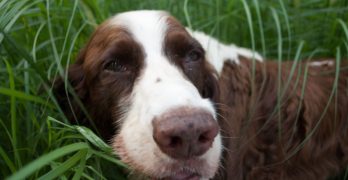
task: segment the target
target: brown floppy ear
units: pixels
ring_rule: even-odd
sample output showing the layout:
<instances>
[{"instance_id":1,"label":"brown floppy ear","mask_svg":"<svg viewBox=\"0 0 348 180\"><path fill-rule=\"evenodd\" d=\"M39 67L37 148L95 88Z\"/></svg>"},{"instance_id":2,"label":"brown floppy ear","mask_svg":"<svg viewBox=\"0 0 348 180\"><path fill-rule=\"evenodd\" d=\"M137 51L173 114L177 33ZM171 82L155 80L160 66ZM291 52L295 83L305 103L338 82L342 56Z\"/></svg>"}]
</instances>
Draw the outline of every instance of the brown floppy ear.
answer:
<instances>
[{"instance_id":1,"label":"brown floppy ear","mask_svg":"<svg viewBox=\"0 0 348 180\"><path fill-rule=\"evenodd\" d=\"M80 66L73 64L68 70L68 75L67 82L65 82L64 78L59 78L55 80L53 92L59 105L67 117L72 123L76 124L76 120L77 121L82 118L82 114L83 114L76 101L73 95L69 90L69 84L75 92L75 93L80 100L83 101L85 94L84 88L82 88L83 74Z\"/></svg>"},{"instance_id":2,"label":"brown floppy ear","mask_svg":"<svg viewBox=\"0 0 348 180\"><path fill-rule=\"evenodd\" d=\"M86 125L87 122L85 114L81 107L86 98L87 94L87 88L85 88L84 77L85 79L84 73L82 67L84 56L84 49L80 54L75 64L70 65L70 66L67 70L67 78L60 77L54 80L54 84L53 93L59 105L64 113L68 119L72 124Z\"/></svg>"}]
</instances>

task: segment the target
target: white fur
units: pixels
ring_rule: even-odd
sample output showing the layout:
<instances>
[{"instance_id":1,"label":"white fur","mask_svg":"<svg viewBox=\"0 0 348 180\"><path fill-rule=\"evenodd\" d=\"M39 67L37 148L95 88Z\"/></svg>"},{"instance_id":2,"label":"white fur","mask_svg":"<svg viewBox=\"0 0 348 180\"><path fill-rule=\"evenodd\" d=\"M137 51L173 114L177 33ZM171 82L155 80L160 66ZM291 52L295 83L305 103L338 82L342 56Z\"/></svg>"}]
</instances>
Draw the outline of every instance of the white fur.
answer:
<instances>
[{"instance_id":1,"label":"white fur","mask_svg":"<svg viewBox=\"0 0 348 180\"><path fill-rule=\"evenodd\" d=\"M257 52L249 50L249 49L238 47L233 44L227 45L220 42L216 39L201 32L195 31L193 31L188 28L186 28L189 33L198 41L199 41L202 46L206 52L206 58L215 69L218 73L220 76L225 61L228 60L235 62L239 65L239 57L237 56L243 56L250 59L254 59L259 61L263 61L263 60L262 56L257 53Z\"/></svg>"},{"instance_id":2,"label":"white fur","mask_svg":"<svg viewBox=\"0 0 348 180\"><path fill-rule=\"evenodd\" d=\"M314 61L309 63L311 67L312 66L324 66L322 65L330 66L334 65L334 61L330 60L324 60L322 61Z\"/></svg>"},{"instance_id":3,"label":"white fur","mask_svg":"<svg viewBox=\"0 0 348 180\"><path fill-rule=\"evenodd\" d=\"M145 53L145 59L144 68L135 84L129 100L131 105L125 116L119 135L114 140L118 138L123 138L124 148L126 149L128 156L136 166L146 173L155 174L162 177L168 175L173 172L166 172L159 169L169 166L176 161L160 151L155 142L152 135L153 130L152 125L152 120L156 117L175 108L182 107L191 107L203 109L215 116L215 111L211 102L207 99L202 99L198 91L193 84L184 77L184 75L175 65L171 64L163 53L163 43L167 25L166 19L169 15L161 11L135 11L120 14L112 18L110 22L110 26L115 27L121 26L130 32L134 38L142 47ZM219 160L222 148L220 136L216 136L212 147L200 157L207 161L201 166L207 166L208 172L204 172L204 178L211 178L215 173L219 164ZM157 79L161 80L157 83Z\"/></svg>"}]
</instances>

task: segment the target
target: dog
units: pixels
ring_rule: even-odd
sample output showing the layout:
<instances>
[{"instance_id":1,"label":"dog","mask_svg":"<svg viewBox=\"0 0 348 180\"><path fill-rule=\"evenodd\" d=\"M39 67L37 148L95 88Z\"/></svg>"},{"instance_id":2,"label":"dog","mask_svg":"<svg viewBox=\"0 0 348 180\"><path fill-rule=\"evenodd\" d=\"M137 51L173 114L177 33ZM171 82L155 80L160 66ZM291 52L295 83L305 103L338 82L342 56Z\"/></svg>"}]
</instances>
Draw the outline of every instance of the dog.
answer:
<instances>
[{"instance_id":1,"label":"dog","mask_svg":"<svg viewBox=\"0 0 348 180\"><path fill-rule=\"evenodd\" d=\"M71 95L65 91L63 79L56 82L54 92L61 107L70 121L96 130L104 140L108 141L120 158L135 171L154 179L180 179L184 180L213 179L324 179L337 174L348 165L348 94L347 71L337 71L340 61L296 62L279 63L272 61L263 61L261 56L253 51L232 45L226 45L203 33L193 31L182 26L176 19L166 12L143 10L121 13L107 20L98 27L76 60L68 69L68 81L89 114L88 117Z\"/></svg>"}]
</instances>

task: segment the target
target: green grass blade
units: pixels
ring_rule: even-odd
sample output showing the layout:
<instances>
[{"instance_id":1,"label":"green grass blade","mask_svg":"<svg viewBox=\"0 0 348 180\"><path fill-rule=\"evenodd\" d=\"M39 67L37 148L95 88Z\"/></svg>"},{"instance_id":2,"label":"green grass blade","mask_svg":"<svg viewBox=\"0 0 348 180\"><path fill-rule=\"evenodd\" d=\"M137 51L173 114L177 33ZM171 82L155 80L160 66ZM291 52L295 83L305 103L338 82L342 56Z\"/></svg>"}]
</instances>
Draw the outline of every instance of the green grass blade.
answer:
<instances>
[{"instance_id":1,"label":"green grass blade","mask_svg":"<svg viewBox=\"0 0 348 180\"><path fill-rule=\"evenodd\" d=\"M286 94L287 89L288 89L291 82L291 80L293 77L295 73L295 71L297 67L300 60L300 55L304 45L304 41L301 41L297 50L296 53L292 66L290 72L288 76L288 79L285 84L283 88L282 94L281 94L280 98L283 99Z\"/></svg>"},{"instance_id":2,"label":"green grass blade","mask_svg":"<svg viewBox=\"0 0 348 180\"><path fill-rule=\"evenodd\" d=\"M73 180L79 180L81 177L83 172L86 167L86 163L88 152L87 150L82 158L81 158L79 166L72 179Z\"/></svg>"},{"instance_id":3,"label":"green grass blade","mask_svg":"<svg viewBox=\"0 0 348 180\"><path fill-rule=\"evenodd\" d=\"M22 163L21 164L21 159L20 157L17 148L18 150L17 132L18 128L17 127L17 122L16 101L16 97L14 96L10 96L10 105L11 123L11 133L12 145L14 156L16 161L16 165L19 167L21 167ZM5 60L6 68L8 72L9 77L9 81L10 89L13 91L15 91L15 87L14 76L12 68L8 61Z\"/></svg>"},{"instance_id":4,"label":"green grass blade","mask_svg":"<svg viewBox=\"0 0 348 180\"><path fill-rule=\"evenodd\" d=\"M69 38L69 33L71 30L73 21L75 16L78 3L78 0L75 0L73 7L72 15L71 16L69 20L68 27L66 31L66 32L62 48L61 52L61 56L59 57L60 61L61 62L63 58L64 53L67 43L70 39Z\"/></svg>"},{"instance_id":5,"label":"green grass blade","mask_svg":"<svg viewBox=\"0 0 348 180\"><path fill-rule=\"evenodd\" d=\"M84 136L87 140L100 149L105 152L112 152L112 148L108 145L102 140L97 136L89 129L85 127L81 126L74 126L76 130Z\"/></svg>"},{"instance_id":6,"label":"green grass blade","mask_svg":"<svg viewBox=\"0 0 348 180\"><path fill-rule=\"evenodd\" d=\"M282 87L282 78L281 80L282 74L282 65L281 67L282 59L282 38L281 27L279 17L275 9L271 7L272 16L275 22L277 28L278 46L278 80L277 85L278 83L277 92L277 101L276 110L278 113L278 117L279 123L278 121L279 135L279 139L281 139L281 131L282 133L281 127L282 123L281 108L282 101L281 97Z\"/></svg>"},{"instance_id":7,"label":"green grass blade","mask_svg":"<svg viewBox=\"0 0 348 180\"><path fill-rule=\"evenodd\" d=\"M347 25L342 19L338 19L339 24L343 27L342 28L344 31L346 38L347 43L348 41L348 30Z\"/></svg>"},{"instance_id":8,"label":"green grass blade","mask_svg":"<svg viewBox=\"0 0 348 180\"><path fill-rule=\"evenodd\" d=\"M85 149L79 151L74 155L59 166L56 168L55 168L46 174L37 179L40 180L50 180L60 176L65 172L69 170L79 161L83 159L85 159L86 156L88 151Z\"/></svg>"},{"instance_id":9,"label":"green grass blade","mask_svg":"<svg viewBox=\"0 0 348 180\"><path fill-rule=\"evenodd\" d=\"M262 55L265 57L267 57L266 44L265 40L265 36L264 32L262 16L260 11L259 0L253 0L253 1L256 11L257 18L259 26L260 31L260 35L262 48Z\"/></svg>"},{"instance_id":10,"label":"green grass blade","mask_svg":"<svg viewBox=\"0 0 348 180\"><path fill-rule=\"evenodd\" d=\"M38 51L37 49L37 45L38 39L43 29L46 25L46 23L42 23L38 29L34 37L34 39L32 47L32 56L33 62L37 63L35 62L37 62L36 52Z\"/></svg>"},{"instance_id":11,"label":"green grass blade","mask_svg":"<svg viewBox=\"0 0 348 180\"><path fill-rule=\"evenodd\" d=\"M12 89L0 87L0 94L1 94L13 97L27 101L29 101L42 104L50 107L54 107L54 105L49 103L45 100L37 96L31 95L24 92L19 91Z\"/></svg>"},{"instance_id":12,"label":"green grass blade","mask_svg":"<svg viewBox=\"0 0 348 180\"><path fill-rule=\"evenodd\" d=\"M185 0L184 4L184 8L183 8L185 16L187 22L187 26L191 29L192 29L192 25L188 9L188 0Z\"/></svg>"},{"instance_id":13,"label":"green grass blade","mask_svg":"<svg viewBox=\"0 0 348 180\"><path fill-rule=\"evenodd\" d=\"M104 180L108 180L102 175L104 174L100 174L102 173L94 168L95 167L90 166L86 166L88 170L92 171L96 176L97 174L98 179Z\"/></svg>"},{"instance_id":14,"label":"green grass blade","mask_svg":"<svg viewBox=\"0 0 348 180\"><path fill-rule=\"evenodd\" d=\"M248 4L245 0L242 0L243 5L244 9L245 12L247 17L249 30L250 36L251 38L252 50L255 51L255 39L254 30L252 18L250 8ZM253 56L253 61L255 60Z\"/></svg>"},{"instance_id":15,"label":"green grass blade","mask_svg":"<svg viewBox=\"0 0 348 180\"><path fill-rule=\"evenodd\" d=\"M0 2L0 9L1 9L6 5L8 5L6 4L10 1L8 0L3 0L1 1Z\"/></svg>"},{"instance_id":16,"label":"green grass blade","mask_svg":"<svg viewBox=\"0 0 348 180\"><path fill-rule=\"evenodd\" d=\"M16 170L14 163L11 161L9 157L0 145L0 156L4 161L9 169L10 169L11 173L14 173Z\"/></svg>"},{"instance_id":17,"label":"green grass blade","mask_svg":"<svg viewBox=\"0 0 348 180\"><path fill-rule=\"evenodd\" d=\"M345 169L344 176L343 180L347 180L348 178L348 164Z\"/></svg>"},{"instance_id":18,"label":"green grass blade","mask_svg":"<svg viewBox=\"0 0 348 180\"><path fill-rule=\"evenodd\" d=\"M290 26L289 17L283 1L284 0L279 0L280 6L281 4L281 9L285 19L286 31L287 31L288 41L289 44L287 45L289 46L288 49L288 59L290 58L291 50L292 43L291 38L292 40L292 34Z\"/></svg>"},{"instance_id":19,"label":"green grass blade","mask_svg":"<svg viewBox=\"0 0 348 180\"><path fill-rule=\"evenodd\" d=\"M52 26L50 13L51 9L50 8L50 3L52 3L48 0L46 0L46 16L47 20L48 32L50 39L50 43L53 53L53 58L56 64L57 70L58 71L60 76L63 77L64 73L64 70L61 64L61 62L58 53L57 47L54 38L55 40L55 37L53 33L53 29Z\"/></svg>"},{"instance_id":20,"label":"green grass blade","mask_svg":"<svg viewBox=\"0 0 348 180\"><path fill-rule=\"evenodd\" d=\"M104 153L92 150L91 152L95 155L102 158L115 164L119 166L124 168L128 168L128 166L121 161L111 156Z\"/></svg>"},{"instance_id":21,"label":"green grass blade","mask_svg":"<svg viewBox=\"0 0 348 180\"><path fill-rule=\"evenodd\" d=\"M56 123L60 125L64 125L63 126L70 129L74 129L74 127L65 123L62 122L50 116L48 116L47 119L48 120Z\"/></svg>"},{"instance_id":22,"label":"green grass blade","mask_svg":"<svg viewBox=\"0 0 348 180\"><path fill-rule=\"evenodd\" d=\"M89 148L88 144L84 143L76 143L74 144L67 145L65 146L57 149L45 155L41 156L37 159L30 163L8 178L8 180L14 180L23 179L27 177L31 174L43 167L47 165L52 161L58 158L66 155L72 152L84 149L88 149Z\"/></svg>"},{"instance_id":23,"label":"green grass blade","mask_svg":"<svg viewBox=\"0 0 348 180\"><path fill-rule=\"evenodd\" d=\"M242 0L243 7L247 18L248 23L248 27L249 33L251 38L252 50L255 51L255 43L254 30L252 18L250 8L248 4L245 0ZM251 93L254 93L255 91L255 76L256 62L255 57L252 57L251 81ZM248 125L255 111L256 106L255 106L252 104L250 104L248 115L249 116L246 122Z\"/></svg>"}]
</instances>

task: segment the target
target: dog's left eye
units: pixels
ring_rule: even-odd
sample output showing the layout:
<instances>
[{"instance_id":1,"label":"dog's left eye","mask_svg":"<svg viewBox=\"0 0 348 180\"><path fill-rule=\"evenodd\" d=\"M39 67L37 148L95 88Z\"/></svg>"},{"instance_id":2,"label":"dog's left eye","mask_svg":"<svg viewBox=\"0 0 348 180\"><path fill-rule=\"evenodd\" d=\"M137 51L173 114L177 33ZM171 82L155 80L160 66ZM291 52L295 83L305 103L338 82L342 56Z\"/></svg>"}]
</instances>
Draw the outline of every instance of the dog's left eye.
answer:
<instances>
[{"instance_id":1,"label":"dog's left eye","mask_svg":"<svg viewBox=\"0 0 348 180\"><path fill-rule=\"evenodd\" d=\"M202 57L202 53L196 50L194 50L190 51L187 55L187 58L185 58L189 61L199 61Z\"/></svg>"},{"instance_id":2,"label":"dog's left eye","mask_svg":"<svg viewBox=\"0 0 348 180\"><path fill-rule=\"evenodd\" d=\"M128 71L128 70L127 66L123 65L119 62L119 59L118 61L117 59L112 61L106 65L105 69L108 70L116 72L124 72Z\"/></svg>"}]
</instances>

